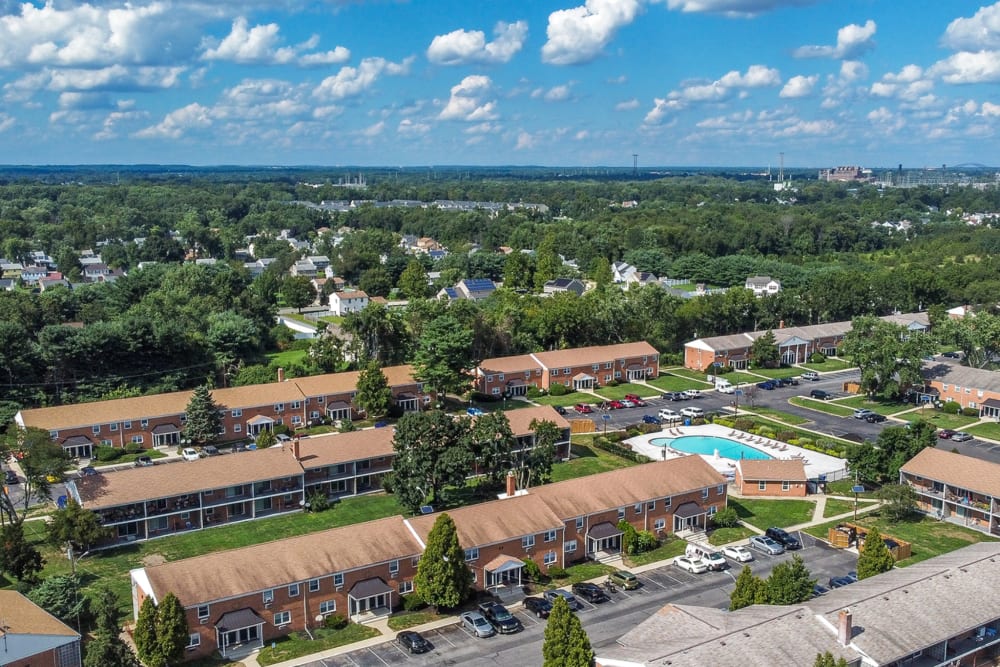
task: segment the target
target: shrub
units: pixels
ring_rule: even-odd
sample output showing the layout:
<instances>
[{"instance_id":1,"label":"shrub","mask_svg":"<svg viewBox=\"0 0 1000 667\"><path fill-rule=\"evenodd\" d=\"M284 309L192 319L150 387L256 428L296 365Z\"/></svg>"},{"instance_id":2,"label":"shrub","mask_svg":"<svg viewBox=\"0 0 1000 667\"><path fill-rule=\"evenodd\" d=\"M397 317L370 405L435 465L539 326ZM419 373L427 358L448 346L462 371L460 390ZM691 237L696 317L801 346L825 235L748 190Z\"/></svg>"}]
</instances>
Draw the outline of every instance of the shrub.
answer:
<instances>
[{"instance_id":1,"label":"shrub","mask_svg":"<svg viewBox=\"0 0 1000 667\"><path fill-rule=\"evenodd\" d=\"M810 363L818 364L826 362L826 356L819 352L813 352L809 359Z\"/></svg>"},{"instance_id":2,"label":"shrub","mask_svg":"<svg viewBox=\"0 0 1000 667\"><path fill-rule=\"evenodd\" d=\"M125 454L125 450L109 446L103 446L103 445L96 448L95 453L97 460L103 462L108 462L117 460Z\"/></svg>"},{"instance_id":3,"label":"shrub","mask_svg":"<svg viewBox=\"0 0 1000 667\"><path fill-rule=\"evenodd\" d=\"M283 434L286 435L290 435L291 431L287 425L283 424L274 424L272 430L275 435L279 435Z\"/></svg>"},{"instance_id":4,"label":"shrub","mask_svg":"<svg viewBox=\"0 0 1000 667\"><path fill-rule=\"evenodd\" d=\"M659 546L660 542L656 535L650 531L644 530L638 532L635 544L635 553L641 553L654 550Z\"/></svg>"},{"instance_id":5,"label":"shrub","mask_svg":"<svg viewBox=\"0 0 1000 667\"><path fill-rule=\"evenodd\" d=\"M787 430L783 430L776 433L776 438L784 442L788 442L796 438L796 432Z\"/></svg>"},{"instance_id":6,"label":"shrub","mask_svg":"<svg viewBox=\"0 0 1000 667\"><path fill-rule=\"evenodd\" d=\"M551 578L558 579L563 579L568 576L568 572L564 568L556 566L548 567L548 574Z\"/></svg>"},{"instance_id":7,"label":"shrub","mask_svg":"<svg viewBox=\"0 0 1000 667\"><path fill-rule=\"evenodd\" d=\"M979 417L979 411L975 408L971 408L967 407L962 409L962 415L969 417Z\"/></svg>"},{"instance_id":8,"label":"shrub","mask_svg":"<svg viewBox=\"0 0 1000 667\"><path fill-rule=\"evenodd\" d=\"M752 419L746 418L741 417L736 419L735 424L735 428L742 431L749 432L754 428L755 424Z\"/></svg>"},{"instance_id":9,"label":"shrub","mask_svg":"<svg viewBox=\"0 0 1000 667\"><path fill-rule=\"evenodd\" d=\"M325 617L323 622L325 629L336 630L345 628L348 624L348 619L341 615L337 614L332 614Z\"/></svg>"},{"instance_id":10,"label":"shrub","mask_svg":"<svg viewBox=\"0 0 1000 667\"><path fill-rule=\"evenodd\" d=\"M124 450L126 454L136 454L143 451L144 447L141 443L134 443L130 442L125 445L125 450Z\"/></svg>"},{"instance_id":11,"label":"shrub","mask_svg":"<svg viewBox=\"0 0 1000 667\"><path fill-rule=\"evenodd\" d=\"M799 446L807 448L813 445L815 441L811 438L802 436L798 440Z\"/></svg>"},{"instance_id":12,"label":"shrub","mask_svg":"<svg viewBox=\"0 0 1000 667\"><path fill-rule=\"evenodd\" d=\"M954 415L958 414L961 410L960 404L954 401L948 401L941 406L941 411L946 414L950 414Z\"/></svg>"},{"instance_id":13,"label":"shrub","mask_svg":"<svg viewBox=\"0 0 1000 667\"><path fill-rule=\"evenodd\" d=\"M739 522L738 514L734 508L730 507L725 507L714 514L711 519L713 526L721 528L731 528L737 526Z\"/></svg>"},{"instance_id":14,"label":"shrub","mask_svg":"<svg viewBox=\"0 0 1000 667\"><path fill-rule=\"evenodd\" d=\"M736 427L736 423L734 420L726 418L720 416L716 416L713 420L714 423L722 426L731 429Z\"/></svg>"},{"instance_id":15,"label":"shrub","mask_svg":"<svg viewBox=\"0 0 1000 667\"><path fill-rule=\"evenodd\" d=\"M405 611L415 611L423 609L427 607L427 603L418 595L411 594L402 596L402 606Z\"/></svg>"},{"instance_id":16,"label":"shrub","mask_svg":"<svg viewBox=\"0 0 1000 667\"><path fill-rule=\"evenodd\" d=\"M524 573L529 581L537 582L542 580L542 574L540 568L536 562L530 558L525 558L521 561L524 563Z\"/></svg>"},{"instance_id":17,"label":"shrub","mask_svg":"<svg viewBox=\"0 0 1000 667\"><path fill-rule=\"evenodd\" d=\"M612 380L606 383L606 386L611 387L616 387L620 385L621 383L620 381L616 379L612 379Z\"/></svg>"},{"instance_id":18,"label":"shrub","mask_svg":"<svg viewBox=\"0 0 1000 667\"><path fill-rule=\"evenodd\" d=\"M611 441L609 437L599 436L592 441L594 447L628 460L641 463L651 461L649 457L635 452L630 448ZM620 434L613 434L619 436L619 441L621 438Z\"/></svg>"},{"instance_id":19,"label":"shrub","mask_svg":"<svg viewBox=\"0 0 1000 667\"><path fill-rule=\"evenodd\" d=\"M551 396L563 396L569 393L569 389L565 385L559 384L554 384L549 387L549 392Z\"/></svg>"},{"instance_id":20,"label":"shrub","mask_svg":"<svg viewBox=\"0 0 1000 667\"><path fill-rule=\"evenodd\" d=\"M543 390L535 386L529 386L526 393L526 397L530 399L538 398L546 394Z\"/></svg>"},{"instance_id":21,"label":"shrub","mask_svg":"<svg viewBox=\"0 0 1000 667\"><path fill-rule=\"evenodd\" d=\"M321 491L315 491L307 497L309 511L314 512L320 512L324 511L330 507L330 502L326 494Z\"/></svg>"}]
</instances>

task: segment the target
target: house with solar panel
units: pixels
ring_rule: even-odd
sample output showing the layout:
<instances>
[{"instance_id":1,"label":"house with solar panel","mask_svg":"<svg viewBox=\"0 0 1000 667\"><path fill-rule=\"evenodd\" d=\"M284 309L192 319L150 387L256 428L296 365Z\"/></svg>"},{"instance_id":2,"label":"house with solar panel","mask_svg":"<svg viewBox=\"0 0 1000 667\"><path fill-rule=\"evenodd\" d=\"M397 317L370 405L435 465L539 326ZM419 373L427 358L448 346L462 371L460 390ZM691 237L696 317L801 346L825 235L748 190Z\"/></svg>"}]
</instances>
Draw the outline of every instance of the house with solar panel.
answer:
<instances>
[{"instance_id":1,"label":"house with solar panel","mask_svg":"<svg viewBox=\"0 0 1000 667\"><path fill-rule=\"evenodd\" d=\"M496 284L491 280L487 278L463 279L453 287L446 287L439 291L437 295L437 299L445 299L450 301L460 299L477 300L481 300L485 299L495 292L497 288Z\"/></svg>"}]
</instances>

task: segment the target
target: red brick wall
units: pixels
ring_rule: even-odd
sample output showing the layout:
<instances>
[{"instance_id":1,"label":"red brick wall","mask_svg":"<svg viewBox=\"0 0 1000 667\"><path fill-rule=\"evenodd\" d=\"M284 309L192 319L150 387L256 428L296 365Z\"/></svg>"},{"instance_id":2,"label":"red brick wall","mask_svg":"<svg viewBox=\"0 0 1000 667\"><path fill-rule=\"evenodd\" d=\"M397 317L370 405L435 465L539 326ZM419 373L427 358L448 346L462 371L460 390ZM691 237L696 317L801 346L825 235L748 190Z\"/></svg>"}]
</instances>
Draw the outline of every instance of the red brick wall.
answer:
<instances>
[{"instance_id":1,"label":"red brick wall","mask_svg":"<svg viewBox=\"0 0 1000 667\"><path fill-rule=\"evenodd\" d=\"M782 490L782 482L778 481L769 481L765 482L765 490L759 489L759 480L741 480L737 472L736 483L742 495L747 496L771 496L794 497L805 497L807 494L807 484L804 482L791 482L788 490Z\"/></svg>"}]
</instances>

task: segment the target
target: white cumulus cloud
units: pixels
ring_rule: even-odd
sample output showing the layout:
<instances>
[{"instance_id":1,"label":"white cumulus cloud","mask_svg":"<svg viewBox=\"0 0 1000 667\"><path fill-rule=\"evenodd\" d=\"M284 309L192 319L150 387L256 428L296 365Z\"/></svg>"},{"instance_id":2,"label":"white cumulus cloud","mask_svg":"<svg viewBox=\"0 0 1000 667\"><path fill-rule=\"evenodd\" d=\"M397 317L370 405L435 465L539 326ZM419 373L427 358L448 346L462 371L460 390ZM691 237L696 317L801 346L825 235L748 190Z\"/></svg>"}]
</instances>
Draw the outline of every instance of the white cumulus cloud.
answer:
<instances>
[{"instance_id":1,"label":"white cumulus cloud","mask_svg":"<svg viewBox=\"0 0 1000 667\"><path fill-rule=\"evenodd\" d=\"M528 33L528 24L524 21L518 21L514 23L498 22L494 29L494 41L487 42L484 32L459 29L443 35L435 36L427 50L426 54L429 61L439 65L500 64L509 62L513 56L521 50Z\"/></svg>"},{"instance_id":2,"label":"white cumulus cloud","mask_svg":"<svg viewBox=\"0 0 1000 667\"><path fill-rule=\"evenodd\" d=\"M344 47L339 46L332 50L323 52L303 53L316 47L320 39L316 34L304 43L294 46L283 45L278 24L270 23L250 27L246 17L238 17L233 21L230 33L220 41L208 39L203 40L203 48L202 59L210 61L227 61L242 64L266 64L270 65L297 64L307 67L343 63L349 59L350 51Z\"/></svg>"},{"instance_id":3,"label":"white cumulus cloud","mask_svg":"<svg viewBox=\"0 0 1000 667\"><path fill-rule=\"evenodd\" d=\"M798 75L790 78L779 93L779 97L784 98L800 98L809 96L813 91L818 81L818 75L812 75L808 76Z\"/></svg>"},{"instance_id":4,"label":"white cumulus cloud","mask_svg":"<svg viewBox=\"0 0 1000 667\"><path fill-rule=\"evenodd\" d=\"M837 42L835 46L825 45L810 45L800 47L793 52L794 57L805 58L853 59L872 49L875 45L874 38L877 28L876 23L872 20L868 20L864 25L850 24L839 29L837 35Z\"/></svg>"},{"instance_id":5,"label":"white cumulus cloud","mask_svg":"<svg viewBox=\"0 0 1000 667\"><path fill-rule=\"evenodd\" d=\"M634 98L617 103L614 108L615 111L624 111L633 110L639 107L640 103L638 99Z\"/></svg>"},{"instance_id":6,"label":"white cumulus cloud","mask_svg":"<svg viewBox=\"0 0 1000 667\"><path fill-rule=\"evenodd\" d=\"M137 138L168 139L180 139L188 130L206 128L212 125L212 119L210 115L210 109L197 103L193 103L173 111L166 115L160 123L140 130L133 135Z\"/></svg>"},{"instance_id":7,"label":"white cumulus cloud","mask_svg":"<svg viewBox=\"0 0 1000 667\"><path fill-rule=\"evenodd\" d=\"M1000 49L1000 1L989 6L983 6L971 17L961 17L954 20L947 27L940 41L945 46L956 50L971 51L977 51L983 49Z\"/></svg>"},{"instance_id":8,"label":"white cumulus cloud","mask_svg":"<svg viewBox=\"0 0 1000 667\"><path fill-rule=\"evenodd\" d=\"M347 98L356 97L372 87L381 75L406 75L414 59L408 58L401 63L395 63L379 57L364 58L357 67L349 66L342 67L336 74L326 78L314 89L313 93L317 98L325 100L342 100Z\"/></svg>"},{"instance_id":9,"label":"white cumulus cloud","mask_svg":"<svg viewBox=\"0 0 1000 667\"><path fill-rule=\"evenodd\" d=\"M928 75L940 78L947 83L954 84L988 83L1000 81L1000 51L993 51L986 50L975 52L960 52L936 63L928 69Z\"/></svg>"},{"instance_id":10,"label":"white cumulus cloud","mask_svg":"<svg viewBox=\"0 0 1000 667\"><path fill-rule=\"evenodd\" d=\"M546 63L556 65L570 65L588 62L597 57L614 37L619 29L632 23L643 8L639 0L587 0L584 5L552 12L548 18L547 40L542 49L542 60Z\"/></svg>"},{"instance_id":11,"label":"white cumulus cloud","mask_svg":"<svg viewBox=\"0 0 1000 667\"><path fill-rule=\"evenodd\" d=\"M438 116L443 120L461 120L478 122L492 120L497 117L495 100L486 100L492 93L493 86L492 81L488 76L480 75L470 75L451 88L449 100Z\"/></svg>"},{"instance_id":12,"label":"white cumulus cloud","mask_svg":"<svg viewBox=\"0 0 1000 667\"><path fill-rule=\"evenodd\" d=\"M690 13L715 13L735 17L751 17L769 11L786 7L806 6L815 4L818 0L666 0L669 9Z\"/></svg>"}]
</instances>

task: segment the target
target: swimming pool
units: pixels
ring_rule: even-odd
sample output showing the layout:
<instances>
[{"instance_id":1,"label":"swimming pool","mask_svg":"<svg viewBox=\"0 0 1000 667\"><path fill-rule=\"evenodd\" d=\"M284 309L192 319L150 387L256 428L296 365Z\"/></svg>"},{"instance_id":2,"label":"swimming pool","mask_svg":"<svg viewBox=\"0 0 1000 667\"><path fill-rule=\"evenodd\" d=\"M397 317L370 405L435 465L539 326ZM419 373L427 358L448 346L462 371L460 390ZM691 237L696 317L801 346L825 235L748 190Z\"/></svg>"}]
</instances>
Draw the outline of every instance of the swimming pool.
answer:
<instances>
[{"instance_id":1,"label":"swimming pool","mask_svg":"<svg viewBox=\"0 0 1000 667\"><path fill-rule=\"evenodd\" d=\"M693 435L674 438L655 438L650 440L650 444L659 447L668 447L691 454L712 455L718 450L720 457L735 460L745 459L752 460L763 460L772 459L773 457L757 449L724 437L712 436Z\"/></svg>"}]
</instances>

